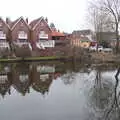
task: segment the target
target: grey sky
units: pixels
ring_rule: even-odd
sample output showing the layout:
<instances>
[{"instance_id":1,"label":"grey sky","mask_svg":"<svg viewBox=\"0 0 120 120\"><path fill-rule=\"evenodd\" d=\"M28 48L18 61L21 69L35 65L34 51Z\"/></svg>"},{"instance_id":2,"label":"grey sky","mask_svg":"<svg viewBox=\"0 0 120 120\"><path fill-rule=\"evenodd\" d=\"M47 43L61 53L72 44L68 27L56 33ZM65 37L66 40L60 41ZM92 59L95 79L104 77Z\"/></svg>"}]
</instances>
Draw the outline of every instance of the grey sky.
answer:
<instances>
[{"instance_id":1,"label":"grey sky","mask_svg":"<svg viewBox=\"0 0 120 120\"><path fill-rule=\"evenodd\" d=\"M29 19L29 21L35 18L37 18L41 16L48 17L49 23L52 22L54 22L57 28L58 28L62 31L69 32L71 32L76 29L83 29L86 27L85 22L86 24L85 20L87 3L86 1L88 0L2 0L1 3L0 11L0 16L4 18L9 17L13 20L21 16L30 18Z\"/></svg>"}]
</instances>

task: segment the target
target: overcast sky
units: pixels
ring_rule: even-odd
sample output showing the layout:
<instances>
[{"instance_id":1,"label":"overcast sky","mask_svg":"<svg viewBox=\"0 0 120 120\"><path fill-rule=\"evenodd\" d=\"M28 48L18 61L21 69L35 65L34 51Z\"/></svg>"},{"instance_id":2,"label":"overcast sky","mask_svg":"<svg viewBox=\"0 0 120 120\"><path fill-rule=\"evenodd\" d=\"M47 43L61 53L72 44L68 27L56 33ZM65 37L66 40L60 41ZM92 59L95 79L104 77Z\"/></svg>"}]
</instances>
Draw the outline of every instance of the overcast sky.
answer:
<instances>
[{"instance_id":1,"label":"overcast sky","mask_svg":"<svg viewBox=\"0 0 120 120\"><path fill-rule=\"evenodd\" d=\"M17 19L18 17L22 16L26 18L27 16L29 19L29 21L35 18L35 19L41 16L48 17L49 23L52 22L54 23L56 27L62 31L68 32L72 32L74 30L83 29L87 28L86 21L86 17L87 3L86 1L88 0L1 0L0 5L1 3L0 10L0 16L4 18L4 19L7 17L11 18L13 20Z\"/></svg>"}]
</instances>

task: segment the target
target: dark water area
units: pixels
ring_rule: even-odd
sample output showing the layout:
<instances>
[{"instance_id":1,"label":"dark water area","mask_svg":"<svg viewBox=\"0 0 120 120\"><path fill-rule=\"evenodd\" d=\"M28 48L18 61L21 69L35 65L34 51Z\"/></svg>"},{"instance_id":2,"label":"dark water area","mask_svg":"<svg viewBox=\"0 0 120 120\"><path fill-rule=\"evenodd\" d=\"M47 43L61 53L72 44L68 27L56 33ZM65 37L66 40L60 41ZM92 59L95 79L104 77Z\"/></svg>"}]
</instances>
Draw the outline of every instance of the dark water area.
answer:
<instances>
[{"instance_id":1,"label":"dark water area","mask_svg":"<svg viewBox=\"0 0 120 120\"><path fill-rule=\"evenodd\" d=\"M0 114L1 120L119 120L120 118L120 87L119 82L120 78L119 76L115 78L119 66L113 65L81 65L80 63L60 62L32 62L30 63L8 63L10 64L4 63L0 64Z\"/></svg>"}]
</instances>

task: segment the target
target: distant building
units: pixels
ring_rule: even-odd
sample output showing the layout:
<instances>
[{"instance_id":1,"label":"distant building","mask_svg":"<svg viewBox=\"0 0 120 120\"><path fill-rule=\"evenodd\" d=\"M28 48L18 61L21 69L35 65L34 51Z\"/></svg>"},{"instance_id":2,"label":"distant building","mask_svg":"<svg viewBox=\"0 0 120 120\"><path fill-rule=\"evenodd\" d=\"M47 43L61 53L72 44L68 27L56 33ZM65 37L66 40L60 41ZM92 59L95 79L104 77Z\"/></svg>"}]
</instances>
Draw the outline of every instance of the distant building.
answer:
<instances>
[{"instance_id":1,"label":"distant building","mask_svg":"<svg viewBox=\"0 0 120 120\"><path fill-rule=\"evenodd\" d=\"M91 41L86 37L81 36L81 37L74 39L74 37L71 41L71 45L74 46L78 47L87 48L90 46Z\"/></svg>"},{"instance_id":2,"label":"distant building","mask_svg":"<svg viewBox=\"0 0 120 120\"><path fill-rule=\"evenodd\" d=\"M66 38L65 34L60 32L61 31L52 31L51 36L52 36L52 40L65 40Z\"/></svg>"},{"instance_id":3,"label":"distant building","mask_svg":"<svg viewBox=\"0 0 120 120\"><path fill-rule=\"evenodd\" d=\"M97 41L102 42L107 42L110 46L115 47L116 43L116 33L114 32L99 32L95 35L97 36Z\"/></svg>"},{"instance_id":4,"label":"distant building","mask_svg":"<svg viewBox=\"0 0 120 120\"><path fill-rule=\"evenodd\" d=\"M88 29L89 30L80 30L74 31L72 32L73 38L78 38L82 36L84 36L88 38L88 39L92 41L93 39L93 32L92 31Z\"/></svg>"},{"instance_id":5,"label":"distant building","mask_svg":"<svg viewBox=\"0 0 120 120\"><path fill-rule=\"evenodd\" d=\"M71 37L71 44L74 46L80 47L87 48L89 47L91 42L93 39L93 32L90 30L80 30L76 31L73 31Z\"/></svg>"},{"instance_id":6,"label":"distant building","mask_svg":"<svg viewBox=\"0 0 120 120\"><path fill-rule=\"evenodd\" d=\"M52 40L65 40L66 39L66 35L62 32L61 32L58 30L56 28L53 22L52 24L51 22L50 27L52 31L51 36L52 36Z\"/></svg>"}]
</instances>

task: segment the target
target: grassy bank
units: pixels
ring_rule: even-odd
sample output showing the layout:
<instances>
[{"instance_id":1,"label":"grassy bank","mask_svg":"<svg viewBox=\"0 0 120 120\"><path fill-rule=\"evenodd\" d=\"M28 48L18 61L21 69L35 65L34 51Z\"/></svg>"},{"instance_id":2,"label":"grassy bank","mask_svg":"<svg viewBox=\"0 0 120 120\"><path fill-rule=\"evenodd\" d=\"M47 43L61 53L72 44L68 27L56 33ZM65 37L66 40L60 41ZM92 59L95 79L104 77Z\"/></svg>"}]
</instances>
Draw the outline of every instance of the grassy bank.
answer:
<instances>
[{"instance_id":1,"label":"grassy bank","mask_svg":"<svg viewBox=\"0 0 120 120\"><path fill-rule=\"evenodd\" d=\"M47 56L45 57L28 57L24 58L20 57L12 58L0 58L0 62L16 62L29 61L42 61L55 60L60 60L69 59L67 57L63 56L64 57L52 56Z\"/></svg>"},{"instance_id":2,"label":"grassy bank","mask_svg":"<svg viewBox=\"0 0 120 120\"><path fill-rule=\"evenodd\" d=\"M87 62L92 63L120 63L120 55L115 55L112 53L101 53L103 52L98 53L94 52L95 53L87 53L85 54L80 57L79 57L78 53L77 55L72 57L60 56L52 56L36 57L26 57L22 58L24 57L9 58L0 58L0 62L21 62L25 61L23 62L36 61L45 61L60 60L64 60L68 61L70 60L77 61L81 61L83 63L89 63Z\"/></svg>"}]
</instances>

